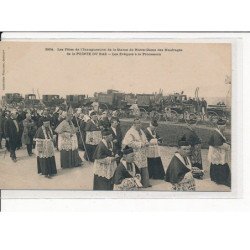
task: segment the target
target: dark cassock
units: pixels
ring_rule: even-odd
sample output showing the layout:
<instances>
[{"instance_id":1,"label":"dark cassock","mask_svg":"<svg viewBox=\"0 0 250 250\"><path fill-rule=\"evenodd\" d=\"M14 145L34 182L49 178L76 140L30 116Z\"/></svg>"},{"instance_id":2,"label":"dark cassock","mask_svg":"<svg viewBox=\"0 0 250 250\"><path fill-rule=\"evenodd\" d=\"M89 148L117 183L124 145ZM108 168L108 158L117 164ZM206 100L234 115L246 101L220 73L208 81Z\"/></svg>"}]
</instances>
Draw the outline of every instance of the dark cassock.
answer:
<instances>
[{"instance_id":1,"label":"dark cassock","mask_svg":"<svg viewBox=\"0 0 250 250\"><path fill-rule=\"evenodd\" d=\"M58 148L60 152L61 169L62 168L70 168L77 167L82 165L82 160L79 155L78 148L78 142L76 134L76 129L73 124L69 115L67 115L66 119L61 122L54 131L58 134Z\"/></svg>"},{"instance_id":2,"label":"dark cassock","mask_svg":"<svg viewBox=\"0 0 250 250\"><path fill-rule=\"evenodd\" d=\"M38 127L40 116L37 112L33 112L31 115L31 118L34 122L36 127Z\"/></svg>"},{"instance_id":3,"label":"dark cassock","mask_svg":"<svg viewBox=\"0 0 250 250\"><path fill-rule=\"evenodd\" d=\"M144 132L150 144L148 147L147 159L148 165L149 178L156 179L164 179L165 173L164 169L160 155L159 151L159 147L158 145L162 140L155 130L150 127L152 126L157 127L158 125L156 121L154 121L151 126L144 130Z\"/></svg>"},{"instance_id":4,"label":"dark cassock","mask_svg":"<svg viewBox=\"0 0 250 250\"><path fill-rule=\"evenodd\" d=\"M18 123L19 129L17 141L17 149L20 149L22 146L22 136L24 128L23 125L23 121L25 118L25 114L27 114L23 111L22 111L18 113L16 120Z\"/></svg>"},{"instance_id":5,"label":"dark cassock","mask_svg":"<svg viewBox=\"0 0 250 250\"><path fill-rule=\"evenodd\" d=\"M51 126L52 130L56 130L54 129L60 124L59 119L59 113L58 112L54 112L52 115L51 120Z\"/></svg>"},{"instance_id":6,"label":"dark cassock","mask_svg":"<svg viewBox=\"0 0 250 250\"><path fill-rule=\"evenodd\" d=\"M94 160L93 173L94 171L94 181L93 190L113 190L113 179L114 173L117 167L116 157L117 158L118 157L116 149L112 141L112 135L110 131L108 130L109 131L104 130L103 133L103 137L104 137L99 143L95 151L93 156Z\"/></svg>"},{"instance_id":7,"label":"dark cassock","mask_svg":"<svg viewBox=\"0 0 250 250\"><path fill-rule=\"evenodd\" d=\"M186 139L189 143L191 147L190 150L190 159L193 167L197 168L201 170L203 169L202 164L201 145L201 139L200 139L192 126L188 126L186 131L185 134ZM203 174L203 172L199 171L198 170L196 174L195 172L193 173L195 178L202 178ZM197 121L190 121L190 124L195 124L193 123ZM199 175L198 173L199 172Z\"/></svg>"},{"instance_id":8,"label":"dark cassock","mask_svg":"<svg viewBox=\"0 0 250 250\"><path fill-rule=\"evenodd\" d=\"M47 114L45 115L43 115L39 117L38 123L38 127L41 127L43 125L43 121L45 120L49 120L51 122L49 123L53 123L51 121L52 118Z\"/></svg>"},{"instance_id":9,"label":"dark cassock","mask_svg":"<svg viewBox=\"0 0 250 250\"><path fill-rule=\"evenodd\" d=\"M94 162L94 153L97 147L97 146L102 139L102 135L101 130L99 127L98 120L95 120L91 118L86 123L85 129L86 135L85 143L86 147L85 155L84 157L85 159L91 161L89 162ZM91 117L96 116L96 113L94 112L93 111L90 115Z\"/></svg>"},{"instance_id":10,"label":"dark cassock","mask_svg":"<svg viewBox=\"0 0 250 250\"><path fill-rule=\"evenodd\" d=\"M79 117L80 113L76 113L73 117L72 119L72 123L73 123L76 129L76 133L78 142L78 147L82 149L83 147L83 145L81 135L80 133L81 127L80 128L81 123L81 119Z\"/></svg>"},{"instance_id":11,"label":"dark cassock","mask_svg":"<svg viewBox=\"0 0 250 250\"><path fill-rule=\"evenodd\" d=\"M113 139L113 141L118 151L119 156L121 154L122 144L123 136L119 125L116 119L111 119L111 125L110 129L112 133Z\"/></svg>"},{"instance_id":12,"label":"dark cassock","mask_svg":"<svg viewBox=\"0 0 250 250\"><path fill-rule=\"evenodd\" d=\"M228 144L226 139L224 135L219 129L215 129L212 134L210 138L208 143L209 145L208 160L210 164L210 176L211 180L218 184L222 184L231 187L231 173L230 168L228 164L230 156L230 145Z\"/></svg>"},{"instance_id":13,"label":"dark cassock","mask_svg":"<svg viewBox=\"0 0 250 250\"><path fill-rule=\"evenodd\" d=\"M22 143L27 146L27 151L29 156L33 155L32 154L33 142L33 138L36 132L36 126L34 121L30 118L23 119L23 130L22 139Z\"/></svg>"},{"instance_id":14,"label":"dark cassock","mask_svg":"<svg viewBox=\"0 0 250 250\"><path fill-rule=\"evenodd\" d=\"M110 126L110 122L108 118L106 117L107 118L103 118L99 120L99 126L104 129L108 129Z\"/></svg>"},{"instance_id":15,"label":"dark cassock","mask_svg":"<svg viewBox=\"0 0 250 250\"><path fill-rule=\"evenodd\" d=\"M134 160L128 160L130 159L130 155L133 154L133 149L128 147L123 150L123 157L119 163L118 166L115 171L114 178L114 186L113 190L118 191L136 191L142 188L140 172L139 168L136 165L133 161Z\"/></svg>"},{"instance_id":16,"label":"dark cassock","mask_svg":"<svg viewBox=\"0 0 250 250\"><path fill-rule=\"evenodd\" d=\"M50 177L57 174L57 170L56 165L54 153L53 133L51 127L49 126L41 125L43 126L39 127L35 135L34 140L36 141L36 145L35 150L37 157L37 168L38 174L42 174L46 177ZM49 124L49 120L45 119L44 118L44 123L48 122Z\"/></svg>"},{"instance_id":17,"label":"dark cassock","mask_svg":"<svg viewBox=\"0 0 250 250\"><path fill-rule=\"evenodd\" d=\"M16 162L16 149L20 146L19 137L20 130L19 125L16 119L16 117L13 117L11 114L11 117L7 119L4 125L4 134L7 141L7 149L9 150L11 159L15 162Z\"/></svg>"},{"instance_id":18,"label":"dark cassock","mask_svg":"<svg viewBox=\"0 0 250 250\"><path fill-rule=\"evenodd\" d=\"M108 117L107 116L107 111L104 111L103 114L104 116L99 119L99 127L102 129L100 130L109 129L111 124L110 125L110 121Z\"/></svg>"}]
</instances>

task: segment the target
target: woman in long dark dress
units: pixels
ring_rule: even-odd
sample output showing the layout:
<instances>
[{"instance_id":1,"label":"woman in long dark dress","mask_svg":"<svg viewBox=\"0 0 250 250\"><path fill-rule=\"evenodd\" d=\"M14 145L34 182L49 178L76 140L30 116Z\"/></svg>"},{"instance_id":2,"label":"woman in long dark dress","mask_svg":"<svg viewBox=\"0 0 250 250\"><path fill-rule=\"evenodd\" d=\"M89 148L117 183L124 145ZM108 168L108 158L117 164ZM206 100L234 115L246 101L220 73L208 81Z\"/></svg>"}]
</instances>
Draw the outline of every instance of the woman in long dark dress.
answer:
<instances>
[{"instance_id":1,"label":"woman in long dark dress","mask_svg":"<svg viewBox=\"0 0 250 250\"><path fill-rule=\"evenodd\" d=\"M37 162L38 174L41 174L48 178L51 178L52 176L57 174L57 170L56 165L54 153L53 134L53 133L50 126L50 120L45 118L43 120L43 126L39 127L36 133L34 138L36 142L36 147L35 149L37 157Z\"/></svg>"},{"instance_id":2,"label":"woman in long dark dress","mask_svg":"<svg viewBox=\"0 0 250 250\"><path fill-rule=\"evenodd\" d=\"M159 149L158 144L162 142L162 140L159 136L156 131L156 129L158 125L157 121L153 120L150 124L150 126L144 131L146 136L149 143L147 157L148 166L149 178L156 179L164 179L165 174L161 158L159 154Z\"/></svg>"},{"instance_id":3,"label":"woman in long dark dress","mask_svg":"<svg viewBox=\"0 0 250 250\"><path fill-rule=\"evenodd\" d=\"M229 165L228 165L230 153L230 146L226 139L224 135L224 131L226 126L226 121L220 119L217 123L218 127L213 132L208 143L209 145L208 160L210 163L210 176L211 180L218 184L222 184L231 187L231 173Z\"/></svg>"},{"instance_id":4,"label":"woman in long dark dress","mask_svg":"<svg viewBox=\"0 0 250 250\"><path fill-rule=\"evenodd\" d=\"M62 168L70 168L77 167L82 165L82 160L79 155L78 148L78 142L76 134L76 129L73 124L72 121L72 116L71 114L67 114L65 120L64 120L59 124L55 130L56 133L58 133L58 148L60 152L61 169Z\"/></svg>"}]
</instances>

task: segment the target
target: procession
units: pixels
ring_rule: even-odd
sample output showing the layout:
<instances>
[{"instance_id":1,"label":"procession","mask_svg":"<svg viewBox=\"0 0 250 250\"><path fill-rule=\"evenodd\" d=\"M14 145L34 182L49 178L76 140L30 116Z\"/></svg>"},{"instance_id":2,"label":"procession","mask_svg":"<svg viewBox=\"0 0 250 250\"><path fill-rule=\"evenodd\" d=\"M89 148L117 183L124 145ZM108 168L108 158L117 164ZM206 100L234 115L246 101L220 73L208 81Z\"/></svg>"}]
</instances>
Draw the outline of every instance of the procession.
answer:
<instances>
[{"instance_id":1,"label":"procession","mask_svg":"<svg viewBox=\"0 0 250 250\"><path fill-rule=\"evenodd\" d=\"M158 133L159 119L153 117L146 121L142 120L134 104L134 117L129 120L129 127L124 125L127 121L119 118L119 110L100 109L97 102L90 110L83 107L74 108L70 106L45 107L39 110L35 108L25 108L18 106L10 108L6 107L2 109L0 114L1 130L1 161L7 161L8 154L13 166L22 162L22 157L19 158L19 152L24 152L29 159L36 158L36 166L32 166L33 173L52 182L58 178L58 171L67 171L68 176L73 169L81 169L88 168L88 174L82 178L82 182L89 182L88 190L125 191L154 190L154 183L160 184L162 191L197 191L197 182L200 186L207 181L219 186L224 186L230 189L231 185L230 154L230 144L224 133L227 123L225 119L217 119L216 124L212 129L207 143L209 147L205 154L202 158L202 140L197 133L197 121L192 118L184 125L185 129L175 141L176 147L171 147L171 150L165 150L163 135ZM168 188L164 189L164 183L168 183ZM174 128L178 129L178 124L174 124ZM165 157L169 158L168 162L164 161ZM27 160L25 164L30 164L31 161ZM171 133L167 129L164 134Z\"/></svg>"},{"instance_id":2,"label":"procession","mask_svg":"<svg viewBox=\"0 0 250 250\"><path fill-rule=\"evenodd\" d=\"M231 45L218 43L204 43L134 42L86 42L42 42L32 43L21 41L16 44L7 42L3 44L8 65L15 65L6 74L1 86L0 99L1 112L0 117L0 189L7 189L113 191L221 192L231 192L231 173L236 170L231 164L231 93L232 88ZM123 53L127 51L135 51L133 56L111 55L119 50ZM161 56L144 56L140 54L146 51L161 54ZM92 50L91 55L77 55L87 49ZM26 57L19 57L21 52Z\"/></svg>"}]
</instances>

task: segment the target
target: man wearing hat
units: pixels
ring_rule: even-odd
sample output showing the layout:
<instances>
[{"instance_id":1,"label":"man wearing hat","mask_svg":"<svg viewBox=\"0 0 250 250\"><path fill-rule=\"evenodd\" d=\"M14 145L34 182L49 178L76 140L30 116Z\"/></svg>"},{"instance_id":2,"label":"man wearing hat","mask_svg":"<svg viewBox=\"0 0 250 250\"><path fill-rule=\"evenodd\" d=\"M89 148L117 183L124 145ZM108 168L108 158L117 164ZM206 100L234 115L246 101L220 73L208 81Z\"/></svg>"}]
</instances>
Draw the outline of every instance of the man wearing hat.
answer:
<instances>
[{"instance_id":1,"label":"man wearing hat","mask_svg":"<svg viewBox=\"0 0 250 250\"><path fill-rule=\"evenodd\" d=\"M16 110L12 110L10 116L11 117L7 119L4 125L4 132L6 140L6 141L8 144L11 159L15 162L17 161L16 156L16 150L19 145L19 133L20 129L19 125L17 121L17 112Z\"/></svg>"},{"instance_id":2,"label":"man wearing hat","mask_svg":"<svg viewBox=\"0 0 250 250\"><path fill-rule=\"evenodd\" d=\"M102 131L102 133L103 139L100 141L95 151L93 156L94 162L93 171L94 169L94 182L93 189L96 190L113 190L113 176L115 171L117 167L117 162L116 162L119 157L116 150L115 146L113 143L113 139L112 135L111 130L106 129Z\"/></svg>"},{"instance_id":3,"label":"man wearing hat","mask_svg":"<svg viewBox=\"0 0 250 250\"><path fill-rule=\"evenodd\" d=\"M89 161L94 162L94 160L93 156L98 144L102 139L101 129L100 128L98 122L98 117L96 112L92 110L89 114L91 119L89 119L86 123L85 129L86 135L86 142L85 140L86 149L84 158Z\"/></svg>"},{"instance_id":4,"label":"man wearing hat","mask_svg":"<svg viewBox=\"0 0 250 250\"><path fill-rule=\"evenodd\" d=\"M165 179L166 182L170 182L172 185L172 190L175 191L195 191L195 182L192 173L192 164L188 156L190 153L190 147L191 147L189 143L184 136L182 139L178 141L178 150L174 155L167 169Z\"/></svg>"},{"instance_id":5,"label":"man wearing hat","mask_svg":"<svg viewBox=\"0 0 250 250\"><path fill-rule=\"evenodd\" d=\"M165 174L161 158L159 153L159 149L158 144L163 142L162 141L162 140L156 131L157 127L158 127L158 123L156 120L152 120L149 126L144 131L148 141L149 141L148 151L147 156L148 168L149 174L149 178L158 179L164 179Z\"/></svg>"},{"instance_id":6,"label":"man wearing hat","mask_svg":"<svg viewBox=\"0 0 250 250\"><path fill-rule=\"evenodd\" d=\"M33 143L33 138L36 132L37 127L36 129L35 123L31 118L31 114L29 113L26 114L26 119L23 120L23 126L22 143L25 145L27 145L27 151L29 156L31 156L33 155L32 151Z\"/></svg>"},{"instance_id":7,"label":"man wearing hat","mask_svg":"<svg viewBox=\"0 0 250 250\"><path fill-rule=\"evenodd\" d=\"M231 173L230 168L228 164L230 155L230 145L227 140L224 134L224 133L226 126L226 121L222 119L219 119L217 123L217 127L213 132L210 138L208 143L209 145L208 160L210 164L210 176L211 180L218 184L222 184L231 187Z\"/></svg>"},{"instance_id":8,"label":"man wearing hat","mask_svg":"<svg viewBox=\"0 0 250 250\"><path fill-rule=\"evenodd\" d=\"M139 169L134 162L134 156L135 156L133 148L131 147L126 146L123 150L123 156L115 172L114 177L114 186L113 190L118 191L131 191L138 190L142 187L141 180L140 170Z\"/></svg>"}]
</instances>

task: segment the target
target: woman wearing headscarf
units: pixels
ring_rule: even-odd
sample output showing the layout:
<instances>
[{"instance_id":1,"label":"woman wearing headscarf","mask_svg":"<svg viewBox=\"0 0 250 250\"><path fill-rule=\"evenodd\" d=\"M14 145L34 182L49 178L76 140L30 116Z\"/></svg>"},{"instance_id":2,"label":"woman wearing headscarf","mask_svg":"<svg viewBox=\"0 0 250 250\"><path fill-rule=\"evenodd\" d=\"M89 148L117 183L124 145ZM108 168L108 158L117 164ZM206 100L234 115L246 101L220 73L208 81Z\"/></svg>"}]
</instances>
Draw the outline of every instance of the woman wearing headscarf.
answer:
<instances>
[{"instance_id":1,"label":"woman wearing headscarf","mask_svg":"<svg viewBox=\"0 0 250 250\"><path fill-rule=\"evenodd\" d=\"M38 129L35 135L34 140L36 141L36 145L35 149L37 157L37 164L38 174L41 174L48 178L51 178L52 176L57 174L56 164L55 160L54 151L53 134L52 130L50 126L50 119L48 118L43 118L43 120L41 120L42 124Z\"/></svg>"},{"instance_id":2,"label":"woman wearing headscarf","mask_svg":"<svg viewBox=\"0 0 250 250\"><path fill-rule=\"evenodd\" d=\"M158 144L163 142L162 141L162 140L156 131L158 124L156 120L152 120L149 127L146 128L144 132L149 142L147 157L148 166L149 178L156 179L164 179L165 174L161 158L159 153L159 149Z\"/></svg>"},{"instance_id":3,"label":"woman wearing headscarf","mask_svg":"<svg viewBox=\"0 0 250 250\"><path fill-rule=\"evenodd\" d=\"M77 167L82 165L82 160L79 155L78 148L78 142L76 134L76 129L73 124L72 121L72 115L70 114L65 112L64 114L65 118L57 127L55 131L58 135L58 148L60 152L61 169L62 168L70 168Z\"/></svg>"},{"instance_id":4,"label":"woman wearing headscarf","mask_svg":"<svg viewBox=\"0 0 250 250\"><path fill-rule=\"evenodd\" d=\"M191 147L188 141L187 142L184 136L178 143L178 150L174 155L167 169L165 179L166 182L170 182L172 185L172 190L175 191L195 191L196 188L194 179L192 173L192 165L190 160L188 156L190 153L190 147Z\"/></svg>"},{"instance_id":5,"label":"woman wearing headscarf","mask_svg":"<svg viewBox=\"0 0 250 250\"><path fill-rule=\"evenodd\" d=\"M219 119L217 123L217 127L213 132L210 138L208 143L209 145L208 160L210 164L210 176L211 180L218 184L222 184L231 187L231 173L230 168L228 162L229 162L230 152L230 145L227 140L224 134L224 133L226 126L226 121Z\"/></svg>"}]
</instances>

